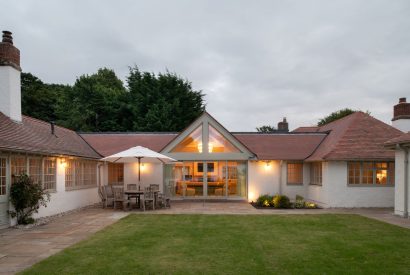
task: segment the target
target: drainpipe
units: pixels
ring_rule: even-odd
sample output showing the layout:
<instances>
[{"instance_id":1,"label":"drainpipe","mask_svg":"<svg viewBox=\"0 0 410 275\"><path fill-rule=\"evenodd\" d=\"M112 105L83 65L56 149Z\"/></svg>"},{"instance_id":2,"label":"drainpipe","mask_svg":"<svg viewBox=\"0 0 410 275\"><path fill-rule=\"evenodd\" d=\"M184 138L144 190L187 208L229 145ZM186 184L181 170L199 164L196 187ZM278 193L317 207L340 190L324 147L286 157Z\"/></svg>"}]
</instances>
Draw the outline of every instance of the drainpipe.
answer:
<instances>
[{"instance_id":1,"label":"drainpipe","mask_svg":"<svg viewBox=\"0 0 410 275\"><path fill-rule=\"evenodd\" d=\"M403 147L401 148L403 149L405 154L404 165L404 213L403 213L405 218L407 218L409 213L408 212L408 193L409 187L408 189L409 181L408 183L409 172L408 174L409 166L409 148Z\"/></svg>"}]
</instances>

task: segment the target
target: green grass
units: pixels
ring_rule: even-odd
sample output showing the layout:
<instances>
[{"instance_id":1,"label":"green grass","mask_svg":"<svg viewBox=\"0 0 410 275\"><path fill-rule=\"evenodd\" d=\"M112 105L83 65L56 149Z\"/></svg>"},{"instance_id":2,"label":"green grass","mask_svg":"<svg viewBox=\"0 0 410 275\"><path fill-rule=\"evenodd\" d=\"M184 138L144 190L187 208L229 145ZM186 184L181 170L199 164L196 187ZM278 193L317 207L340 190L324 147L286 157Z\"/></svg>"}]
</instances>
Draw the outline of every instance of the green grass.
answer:
<instances>
[{"instance_id":1,"label":"green grass","mask_svg":"<svg viewBox=\"0 0 410 275\"><path fill-rule=\"evenodd\" d=\"M26 274L68 274L92 273L111 274L126 273L161 274L217 274L347 274L410 274L410 230L355 215L329 215L252 215L248 216L216 215L131 215L97 233L90 238L71 247L37 264L22 273Z\"/></svg>"}]
</instances>

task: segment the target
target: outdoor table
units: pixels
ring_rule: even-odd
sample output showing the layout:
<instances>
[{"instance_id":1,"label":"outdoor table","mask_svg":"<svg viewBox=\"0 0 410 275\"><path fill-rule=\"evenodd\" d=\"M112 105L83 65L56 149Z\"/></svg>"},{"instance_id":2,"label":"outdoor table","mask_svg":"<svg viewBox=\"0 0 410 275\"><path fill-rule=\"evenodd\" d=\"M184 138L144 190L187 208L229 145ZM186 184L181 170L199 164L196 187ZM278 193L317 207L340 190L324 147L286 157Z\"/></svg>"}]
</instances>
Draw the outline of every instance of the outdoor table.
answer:
<instances>
[{"instance_id":1,"label":"outdoor table","mask_svg":"<svg viewBox=\"0 0 410 275\"><path fill-rule=\"evenodd\" d=\"M141 208L140 201L141 203L141 195L144 195L145 191L141 190L126 190L125 189L124 194L127 195L128 199L135 197L137 201L137 204L138 208ZM158 205L158 200L159 190L155 190L154 192L153 190L154 196L154 204L157 205Z\"/></svg>"},{"instance_id":2,"label":"outdoor table","mask_svg":"<svg viewBox=\"0 0 410 275\"><path fill-rule=\"evenodd\" d=\"M136 198L136 201L138 208L141 208L140 201L141 203L141 198L140 198L144 193L144 191L142 190L126 190L125 189L124 194L127 195L128 199L132 198Z\"/></svg>"}]
</instances>

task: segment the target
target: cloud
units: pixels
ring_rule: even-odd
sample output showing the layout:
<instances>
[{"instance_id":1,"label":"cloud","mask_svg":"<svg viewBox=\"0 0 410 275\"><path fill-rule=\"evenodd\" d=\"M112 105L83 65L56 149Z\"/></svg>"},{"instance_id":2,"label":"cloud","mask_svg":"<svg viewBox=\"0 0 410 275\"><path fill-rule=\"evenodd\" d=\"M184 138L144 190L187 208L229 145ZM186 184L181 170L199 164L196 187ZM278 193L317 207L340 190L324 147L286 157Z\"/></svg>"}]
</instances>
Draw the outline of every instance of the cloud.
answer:
<instances>
[{"instance_id":1,"label":"cloud","mask_svg":"<svg viewBox=\"0 0 410 275\"><path fill-rule=\"evenodd\" d=\"M158 72L168 69L192 81L194 88L206 92L207 110L231 131L250 131L263 124L275 124L286 115L292 127L315 124L318 119L335 110L347 107L371 111L374 116L389 124L392 114L392 107L401 97L409 94L408 76L410 72L410 4L407 0L386 1L318 1L159 1L6 1L0 0L2 8L0 12L0 27L14 31L15 43L22 51L22 65L24 70L32 72L47 82L72 83L82 74L92 74L100 67L112 67L121 78L125 79L129 66L136 64L143 70Z\"/></svg>"}]
</instances>

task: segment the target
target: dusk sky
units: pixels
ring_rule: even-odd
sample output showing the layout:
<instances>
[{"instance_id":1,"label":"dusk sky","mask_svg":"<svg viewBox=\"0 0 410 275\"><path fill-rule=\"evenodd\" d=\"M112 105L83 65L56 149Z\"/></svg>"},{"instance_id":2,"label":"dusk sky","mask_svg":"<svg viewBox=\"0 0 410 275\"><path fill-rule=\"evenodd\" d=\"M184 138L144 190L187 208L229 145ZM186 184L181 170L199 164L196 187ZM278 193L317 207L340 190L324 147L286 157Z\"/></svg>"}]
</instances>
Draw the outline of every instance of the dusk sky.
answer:
<instances>
[{"instance_id":1,"label":"dusk sky","mask_svg":"<svg viewBox=\"0 0 410 275\"><path fill-rule=\"evenodd\" d=\"M283 117L287 117L291 128L316 124L318 119L336 110L346 107L370 112L375 117L390 124L394 104L398 103L399 97L410 97L410 0L383 1L372 0L316 1L115 1L56 1L12 1L0 0L0 29L13 31L14 43L21 51L21 63L23 71L33 73L45 82L71 84L82 74L92 74L102 67L112 68L121 79L125 80L129 66L137 65L142 71L163 72L167 69L192 82L194 88L206 94L207 111L231 131L253 131L257 127L265 124L276 125Z\"/></svg>"}]
</instances>

